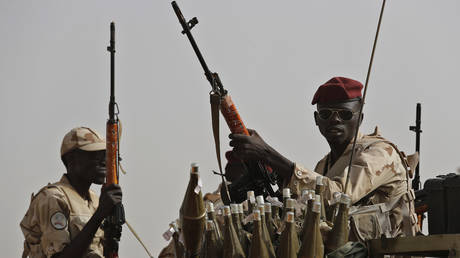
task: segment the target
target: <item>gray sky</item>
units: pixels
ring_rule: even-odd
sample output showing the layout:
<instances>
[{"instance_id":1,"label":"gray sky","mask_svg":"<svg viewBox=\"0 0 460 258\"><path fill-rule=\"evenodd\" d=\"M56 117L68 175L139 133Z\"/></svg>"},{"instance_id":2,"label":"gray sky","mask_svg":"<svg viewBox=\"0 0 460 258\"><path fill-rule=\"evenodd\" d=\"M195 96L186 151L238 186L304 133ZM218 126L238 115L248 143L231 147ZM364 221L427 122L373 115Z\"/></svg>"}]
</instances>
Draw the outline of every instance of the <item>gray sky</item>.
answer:
<instances>
[{"instance_id":1,"label":"gray sky","mask_svg":"<svg viewBox=\"0 0 460 258\"><path fill-rule=\"evenodd\" d=\"M0 6L0 106L2 113L0 161L4 170L1 191L2 214L0 239L3 257L18 257L22 251L23 236L18 225L28 207L31 192L36 192L47 183L57 181L64 172L59 156L60 143L65 133L75 126L86 125L104 133L109 93L109 54L105 49L109 41L109 22L115 20L117 29L116 88L124 128L121 149L128 175L121 177L127 218L156 256L166 243L161 237L169 222L177 217L188 179L189 164L194 161L199 162L205 191L214 191L219 181L210 171L217 168L212 137L208 92L210 88L186 37L180 34L181 28L168 1L113 1L1 0ZM187 18L198 17L200 23L192 31L211 69L218 72L248 127L256 129L265 140L289 158L311 168L328 150L328 146L317 130L312 119L313 107L309 103L317 87L334 76L347 76L364 82L381 1L358 0L340 1L278 1L270 0L238 1L183 0L178 3ZM458 152L460 122L458 112L458 77L460 66L460 41L458 26L460 22L460 1L407 0L387 2L368 92L362 131L369 132L378 124L385 136L407 153L414 152L414 135L407 128L414 123L416 102L422 102L422 149L421 164L422 180L442 173L455 172L459 165ZM144 252L125 226L120 249L120 257L144 257ZM222 147L226 151L228 130L222 122Z\"/></svg>"}]
</instances>

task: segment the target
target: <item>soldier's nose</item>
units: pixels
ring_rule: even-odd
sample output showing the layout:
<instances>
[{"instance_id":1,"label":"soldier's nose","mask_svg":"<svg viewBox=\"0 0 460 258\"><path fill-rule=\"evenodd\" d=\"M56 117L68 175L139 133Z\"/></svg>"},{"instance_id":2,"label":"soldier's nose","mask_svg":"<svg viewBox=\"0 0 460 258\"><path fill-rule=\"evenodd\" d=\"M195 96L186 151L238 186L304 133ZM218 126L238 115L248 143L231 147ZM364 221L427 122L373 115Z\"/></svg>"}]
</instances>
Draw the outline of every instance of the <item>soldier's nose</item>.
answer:
<instances>
[{"instance_id":1,"label":"soldier's nose","mask_svg":"<svg viewBox=\"0 0 460 258\"><path fill-rule=\"evenodd\" d=\"M333 113L330 118L331 121L341 121L340 117L339 116L338 112L333 112Z\"/></svg>"}]
</instances>

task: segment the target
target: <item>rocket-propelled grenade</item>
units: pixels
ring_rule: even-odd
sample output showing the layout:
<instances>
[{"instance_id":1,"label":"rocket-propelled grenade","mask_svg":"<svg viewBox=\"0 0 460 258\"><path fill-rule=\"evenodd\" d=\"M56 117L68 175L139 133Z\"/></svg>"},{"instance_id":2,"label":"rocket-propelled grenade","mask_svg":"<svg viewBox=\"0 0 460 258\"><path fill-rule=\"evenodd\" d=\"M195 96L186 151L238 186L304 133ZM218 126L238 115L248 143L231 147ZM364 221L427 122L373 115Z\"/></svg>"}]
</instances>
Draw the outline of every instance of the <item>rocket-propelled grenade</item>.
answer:
<instances>
[{"instance_id":1,"label":"rocket-propelled grenade","mask_svg":"<svg viewBox=\"0 0 460 258\"><path fill-rule=\"evenodd\" d=\"M180 210L180 217L185 248L187 257L199 257L200 252L202 245L202 237L205 231L206 215L206 211L201 190L202 184L199 176L198 165L195 163L191 163L190 178L187 188Z\"/></svg>"},{"instance_id":2,"label":"rocket-propelled grenade","mask_svg":"<svg viewBox=\"0 0 460 258\"><path fill-rule=\"evenodd\" d=\"M241 244L239 240L238 235L233 225L232 219L231 210L229 206L224 206L223 212L225 224L224 231L223 258L245 258L246 256L244 252Z\"/></svg>"},{"instance_id":3,"label":"rocket-propelled grenade","mask_svg":"<svg viewBox=\"0 0 460 258\"><path fill-rule=\"evenodd\" d=\"M211 220L207 220L206 226L206 230L202 257L205 258L209 258L222 257L223 246L222 239L218 236L217 232L217 228L215 222Z\"/></svg>"},{"instance_id":4,"label":"rocket-propelled grenade","mask_svg":"<svg viewBox=\"0 0 460 258\"><path fill-rule=\"evenodd\" d=\"M327 253L334 251L348 242L349 231L348 226L348 213L349 207L351 203L351 198L345 194L343 192L340 197L339 204L338 212L336 217L333 223L333 228L328 234L327 240L325 244Z\"/></svg>"},{"instance_id":5,"label":"rocket-propelled grenade","mask_svg":"<svg viewBox=\"0 0 460 258\"><path fill-rule=\"evenodd\" d=\"M280 241L280 245L277 252L278 257L289 258L297 258L297 254L299 250L300 246L295 226L295 217L294 212L287 212L285 218L286 216L285 223L285 228L282 233Z\"/></svg>"},{"instance_id":6,"label":"rocket-propelled grenade","mask_svg":"<svg viewBox=\"0 0 460 258\"><path fill-rule=\"evenodd\" d=\"M312 209L310 212L307 223L303 226L305 227L301 247L298 254L298 258L322 258L324 255L324 246L320 229L319 225L320 221L321 207L321 196L316 194Z\"/></svg>"},{"instance_id":7,"label":"rocket-propelled grenade","mask_svg":"<svg viewBox=\"0 0 460 258\"><path fill-rule=\"evenodd\" d=\"M249 258L269 258L269 254L268 249L263 237L262 220L260 213L261 214L259 210L255 210L253 213L254 219L253 224L254 222L254 228L252 234L251 244L249 252Z\"/></svg>"}]
</instances>

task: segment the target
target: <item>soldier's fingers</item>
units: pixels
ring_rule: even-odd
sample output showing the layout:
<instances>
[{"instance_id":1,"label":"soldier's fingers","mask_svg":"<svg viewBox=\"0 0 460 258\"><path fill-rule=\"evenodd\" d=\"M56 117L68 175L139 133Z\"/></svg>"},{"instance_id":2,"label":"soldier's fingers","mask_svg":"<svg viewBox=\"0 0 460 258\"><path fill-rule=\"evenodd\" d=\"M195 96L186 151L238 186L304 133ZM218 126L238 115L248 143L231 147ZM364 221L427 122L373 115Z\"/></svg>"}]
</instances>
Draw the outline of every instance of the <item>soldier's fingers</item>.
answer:
<instances>
[{"instance_id":1,"label":"soldier's fingers","mask_svg":"<svg viewBox=\"0 0 460 258\"><path fill-rule=\"evenodd\" d=\"M102 191L110 191L114 189L121 189L121 187L117 184L111 184L107 186L104 186L102 189Z\"/></svg>"},{"instance_id":2,"label":"soldier's fingers","mask_svg":"<svg viewBox=\"0 0 460 258\"><path fill-rule=\"evenodd\" d=\"M252 149L248 148L242 148L240 152L240 154L245 156L247 160L248 159L249 159L253 157L255 152Z\"/></svg>"},{"instance_id":3,"label":"soldier's fingers","mask_svg":"<svg viewBox=\"0 0 460 258\"><path fill-rule=\"evenodd\" d=\"M121 190L122 189L113 189L111 190L107 193L113 196L122 196L123 194Z\"/></svg>"},{"instance_id":4,"label":"soldier's fingers","mask_svg":"<svg viewBox=\"0 0 460 258\"><path fill-rule=\"evenodd\" d=\"M112 200L117 201L121 201L122 200L122 196L120 195L114 195L113 197L112 195Z\"/></svg>"},{"instance_id":5,"label":"soldier's fingers","mask_svg":"<svg viewBox=\"0 0 460 258\"><path fill-rule=\"evenodd\" d=\"M245 150L243 150L241 151L236 154L238 158L242 160L242 161L246 161L253 160L254 158L252 152L253 154L253 152Z\"/></svg>"},{"instance_id":6,"label":"soldier's fingers","mask_svg":"<svg viewBox=\"0 0 460 258\"><path fill-rule=\"evenodd\" d=\"M254 135L258 135L257 131L253 129L247 128L248 131L251 136Z\"/></svg>"},{"instance_id":7,"label":"soldier's fingers","mask_svg":"<svg viewBox=\"0 0 460 258\"><path fill-rule=\"evenodd\" d=\"M110 199L112 203L117 200L122 200L122 195L114 194L113 194L109 196L109 200Z\"/></svg>"},{"instance_id":8,"label":"soldier's fingers","mask_svg":"<svg viewBox=\"0 0 460 258\"><path fill-rule=\"evenodd\" d=\"M110 192L112 193L110 194L117 196L122 196L123 194L121 190L115 190Z\"/></svg>"},{"instance_id":9,"label":"soldier's fingers","mask_svg":"<svg viewBox=\"0 0 460 258\"><path fill-rule=\"evenodd\" d=\"M238 155L239 158L247 158L246 156L250 153L252 153L252 145L248 144L239 144L234 148L234 152Z\"/></svg>"},{"instance_id":10,"label":"soldier's fingers","mask_svg":"<svg viewBox=\"0 0 460 258\"><path fill-rule=\"evenodd\" d=\"M240 142L247 142L249 140L249 136L241 134L230 134L229 137L230 139Z\"/></svg>"},{"instance_id":11,"label":"soldier's fingers","mask_svg":"<svg viewBox=\"0 0 460 258\"><path fill-rule=\"evenodd\" d=\"M247 151L251 149L252 149L252 145L250 144L244 143L242 143L238 145L238 149L241 151Z\"/></svg>"},{"instance_id":12,"label":"soldier's fingers","mask_svg":"<svg viewBox=\"0 0 460 258\"><path fill-rule=\"evenodd\" d=\"M249 136L245 136L245 138L243 138L233 139L229 142L230 146L234 147L243 146L241 145L246 145L251 142L248 137Z\"/></svg>"},{"instance_id":13,"label":"soldier's fingers","mask_svg":"<svg viewBox=\"0 0 460 258\"><path fill-rule=\"evenodd\" d=\"M238 142L233 140L232 139L229 143L230 146L232 147L236 147L238 144Z\"/></svg>"}]
</instances>

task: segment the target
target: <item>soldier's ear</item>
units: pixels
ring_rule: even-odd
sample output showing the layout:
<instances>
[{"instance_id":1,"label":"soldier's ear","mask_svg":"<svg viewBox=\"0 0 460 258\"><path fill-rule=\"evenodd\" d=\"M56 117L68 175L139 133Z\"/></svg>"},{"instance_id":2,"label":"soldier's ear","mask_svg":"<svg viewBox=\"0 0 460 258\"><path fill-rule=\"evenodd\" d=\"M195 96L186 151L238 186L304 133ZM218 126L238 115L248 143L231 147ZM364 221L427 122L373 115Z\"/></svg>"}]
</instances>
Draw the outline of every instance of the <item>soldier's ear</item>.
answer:
<instances>
[{"instance_id":1,"label":"soldier's ear","mask_svg":"<svg viewBox=\"0 0 460 258\"><path fill-rule=\"evenodd\" d=\"M318 126L318 112L316 111L315 110L314 115L315 124Z\"/></svg>"},{"instance_id":2,"label":"soldier's ear","mask_svg":"<svg viewBox=\"0 0 460 258\"><path fill-rule=\"evenodd\" d=\"M78 165L79 162L75 160L77 159L76 155L77 156L76 152L78 152L78 149L75 149L63 155L61 158L66 168L68 173L72 171L75 166Z\"/></svg>"},{"instance_id":3,"label":"soldier's ear","mask_svg":"<svg viewBox=\"0 0 460 258\"><path fill-rule=\"evenodd\" d=\"M67 169L69 165L69 161L71 154L72 156L71 152L68 152L61 156L61 159L63 163L66 168Z\"/></svg>"}]
</instances>

